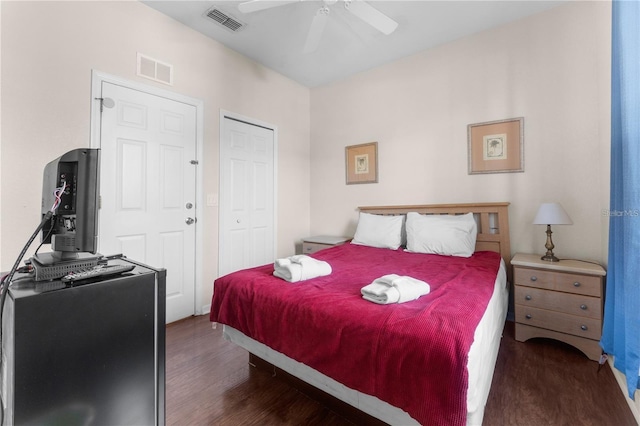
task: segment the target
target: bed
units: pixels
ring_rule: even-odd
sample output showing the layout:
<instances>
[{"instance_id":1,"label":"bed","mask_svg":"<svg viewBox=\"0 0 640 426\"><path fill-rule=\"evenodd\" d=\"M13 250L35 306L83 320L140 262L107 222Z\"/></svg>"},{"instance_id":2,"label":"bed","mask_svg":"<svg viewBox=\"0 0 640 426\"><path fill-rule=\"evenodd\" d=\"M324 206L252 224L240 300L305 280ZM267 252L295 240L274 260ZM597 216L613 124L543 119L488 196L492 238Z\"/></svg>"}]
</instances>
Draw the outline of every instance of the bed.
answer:
<instances>
[{"instance_id":1,"label":"bed","mask_svg":"<svg viewBox=\"0 0 640 426\"><path fill-rule=\"evenodd\" d=\"M359 207L360 217L354 241L314 253L313 258L331 265L331 274L291 284L273 275L275 265L266 265L233 273L215 280L210 318L212 322L224 324L225 338L247 349L253 359L263 360L338 400L384 423L403 425L414 424L481 425L489 392L507 310L510 249L508 219L508 203ZM453 220L461 219L472 217L474 238L468 254L445 255L423 250L416 243L416 235L426 229L414 225L429 218L429 226ZM362 299L361 288L377 278L388 273L411 276L429 283L431 291L416 300L405 303L379 304ZM397 232L397 218L402 221L401 246L377 247L364 239L365 219L393 223L393 236Z\"/></svg>"}]
</instances>

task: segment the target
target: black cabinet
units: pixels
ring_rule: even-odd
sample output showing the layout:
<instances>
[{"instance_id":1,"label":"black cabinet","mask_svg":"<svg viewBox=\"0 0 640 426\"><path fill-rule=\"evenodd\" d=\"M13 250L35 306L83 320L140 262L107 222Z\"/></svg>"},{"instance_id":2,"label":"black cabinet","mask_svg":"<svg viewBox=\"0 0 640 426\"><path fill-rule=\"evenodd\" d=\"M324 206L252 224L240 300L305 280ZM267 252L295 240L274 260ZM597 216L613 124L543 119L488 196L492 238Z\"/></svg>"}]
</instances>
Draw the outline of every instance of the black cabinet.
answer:
<instances>
[{"instance_id":1,"label":"black cabinet","mask_svg":"<svg viewBox=\"0 0 640 426\"><path fill-rule=\"evenodd\" d=\"M79 285L65 285L59 281L36 283L28 279L15 279L10 288L3 315L2 330L2 397L4 424L125 425L163 425L165 421L165 272L123 258L109 261L133 263L136 268L125 274Z\"/></svg>"}]
</instances>

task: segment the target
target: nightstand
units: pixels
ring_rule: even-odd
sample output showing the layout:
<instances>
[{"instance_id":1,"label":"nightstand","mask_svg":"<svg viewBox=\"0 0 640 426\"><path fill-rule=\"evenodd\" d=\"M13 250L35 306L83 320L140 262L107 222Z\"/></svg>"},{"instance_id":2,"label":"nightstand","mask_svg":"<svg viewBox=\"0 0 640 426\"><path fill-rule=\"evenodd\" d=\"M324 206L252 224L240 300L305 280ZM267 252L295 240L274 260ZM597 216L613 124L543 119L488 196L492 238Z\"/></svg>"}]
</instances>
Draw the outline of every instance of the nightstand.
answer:
<instances>
[{"instance_id":1,"label":"nightstand","mask_svg":"<svg viewBox=\"0 0 640 426\"><path fill-rule=\"evenodd\" d=\"M352 238L348 237L319 235L321 236L315 236L303 238L303 254L309 254L314 253L319 250L342 244L350 240Z\"/></svg>"},{"instance_id":2,"label":"nightstand","mask_svg":"<svg viewBox=\"0 0 640 426\"><path fill-rule=\"evenodd\" d=\"M576 260L561 260L557 262L542 261L538 254L523 254L517 253L511 261L514 269L515 330L516 340L523 342L534 337L552 338L569 344L579 349L592 360L598 361L602 352L598 342L601 338L605 271L600 265Z\"/></svg>"}]
</instances>

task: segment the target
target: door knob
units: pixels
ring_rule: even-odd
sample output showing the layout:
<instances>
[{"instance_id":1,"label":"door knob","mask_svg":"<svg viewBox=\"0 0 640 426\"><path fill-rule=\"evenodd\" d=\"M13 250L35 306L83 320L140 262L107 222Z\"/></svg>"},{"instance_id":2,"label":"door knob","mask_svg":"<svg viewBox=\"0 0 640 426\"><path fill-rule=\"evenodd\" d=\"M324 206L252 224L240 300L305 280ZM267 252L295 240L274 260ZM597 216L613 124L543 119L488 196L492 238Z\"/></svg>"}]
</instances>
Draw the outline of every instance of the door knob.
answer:
<instances>
[{"instance_id":1,"label":"door knob","mask_svg":"<svg viewBox=\"0 0 640 426\"><path fill-rule=\"evenodd\" d=\"M196 220L193 218L189 217L185 219L185 223L188 225L189 225L193 224Z\"/></svg>"}]
</instances>

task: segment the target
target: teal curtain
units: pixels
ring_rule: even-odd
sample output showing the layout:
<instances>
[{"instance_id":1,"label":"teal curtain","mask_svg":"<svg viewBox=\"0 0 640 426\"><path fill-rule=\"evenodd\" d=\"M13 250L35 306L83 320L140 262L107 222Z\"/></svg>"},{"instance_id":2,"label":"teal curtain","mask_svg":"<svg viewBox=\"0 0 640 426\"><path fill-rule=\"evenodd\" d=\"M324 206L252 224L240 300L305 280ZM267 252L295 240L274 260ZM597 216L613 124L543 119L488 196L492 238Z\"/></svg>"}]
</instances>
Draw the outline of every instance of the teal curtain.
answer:
<instances>
[{"instance_id":1,"label":"teal curtain","mask_svg":"<svg viewBox=\"0 0 640 426\"><path fill-rule=\"evenodd\" d=\"M612 4L612 39L611 184L609 224L609 248L608 271L603 330L603 335L600 344L605 352L614 356L614 366L626 375L628 394L632 399L639 383L640 355L640 3L636 1L622 1L614 0Z\"/></svg>"}]
</instances>

